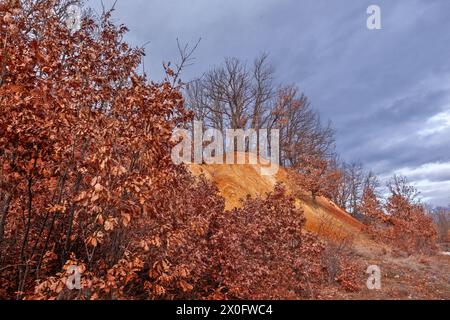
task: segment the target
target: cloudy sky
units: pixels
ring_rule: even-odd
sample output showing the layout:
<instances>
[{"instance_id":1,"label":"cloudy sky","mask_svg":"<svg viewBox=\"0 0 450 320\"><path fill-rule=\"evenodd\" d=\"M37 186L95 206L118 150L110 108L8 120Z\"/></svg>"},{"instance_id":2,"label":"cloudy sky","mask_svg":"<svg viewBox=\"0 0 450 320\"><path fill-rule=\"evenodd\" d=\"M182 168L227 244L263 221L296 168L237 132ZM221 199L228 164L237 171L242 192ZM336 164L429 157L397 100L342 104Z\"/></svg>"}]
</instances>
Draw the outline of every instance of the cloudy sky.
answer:
<instances>
[{"instance_id":1,"label":"cloudy sky","mask_svg":"<svg viewBox=\"0 0 450 320\"><path fill-rule=\"evenodd\" d=\"M196 63L184 72L184 81L196 77L223 61L223 57L236 57L251 61L260 53L268 52L279 82L295 84L306 94L324 119L330 119L337 132L337 148L345 161L360 160L384 179L395 173L406 175L421 191L424 199L436 205L450 204L450 0L442 0L235 0L118 0L114 20L125 24L131 29L127 39L132 45L140 46L147 42L145 68L152 79L159 80L163 74L161 61L177 61L176 39L193 44L201 37L201 42L195 54ZM382 30L367 30L367 7L373 3L381 7ZM100 12L100 0L88 0L89 5ZM102 0L107 7L114 1Z\"/></svg>"}]
</instances>

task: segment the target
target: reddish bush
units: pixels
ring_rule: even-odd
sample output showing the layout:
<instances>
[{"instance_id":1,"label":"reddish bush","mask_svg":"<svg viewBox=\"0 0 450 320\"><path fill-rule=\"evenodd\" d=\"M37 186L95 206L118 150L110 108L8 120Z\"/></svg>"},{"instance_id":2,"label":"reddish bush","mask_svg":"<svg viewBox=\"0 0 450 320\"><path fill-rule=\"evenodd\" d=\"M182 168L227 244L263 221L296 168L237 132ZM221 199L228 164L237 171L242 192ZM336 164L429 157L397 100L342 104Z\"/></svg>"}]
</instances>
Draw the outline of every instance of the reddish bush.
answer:
<instances>
[{"instance_id":1,"label":"reddish bush","mask_svg":"<svg viewBox=\"0 0 450 320\"><path fill-rule=\"evenodd\" d=\"M184 109L182 96L169 75L179 74L167 69L169 79L159 84L151 82L136 72L144 51L131 48L122 40L127 28L111 24L109 11L97 21L89 17L84 18L81 30L72 33L67 30L60 14L69 2L23 0L19 7L3 1L0 7L1 54L0 103L0 276L2 280L0 299L126 299L226 298L285 298L313 297L326 272L321 263L322 244L313 236L303 231L304 217L279 186L267 199L247 199L242 209L224 212L224 202L215 187L202 178L193 178L183 167L174 165L170 158L172 130L191 118ZM80 289L70 290L65 286L75 266L82 275Z\"/></svg>"},{"instance_id":2,"label":"reddish bush","mask_svg":"<svg viewBox=\"0 0 450 320\"><path fill-rule=\"evenodd\" d=\"M386 237L392 241L402 249L410 254L415 252L424 253L432 253L436 248L436 243L437 233L434 227L433 222L431 217L427 215L425 208L419 203L412 203L406 198L398 194L393 194L388 200L386 206L386 210L389 217L388 221L389 227L386 233Z\"/></svg>"},{"instance_id":3,"label":"reddish bush","mask_svg":"<svg viewBox=\"0 0 450 320\"><path fill-rule=\"evenodd\" d=\"M388 243L409 253L419 252L424 253L432 253L436 248L436 231L433 225L432 219L427 213L423 205L414 200L417 193L415 189L407 184L404 178L395 177L391 186L391 195L383 207L372 189L366 188L363 195L361 210L365 215L368 226L368 230L375 239L384 243Z\"/></svg>"},{"instance_id":4,"label":"reddish bush","mask_svg":"<svg viewBox=\"0 0 450 320\"><path fill-rule=\"evenodd\" d=\"M130 48L122 39L127 29L123 26L116 27L109 21L110 13L105 13L98 23L87 16L80 31L70 34L57 12L64 12L66 1L22 1L19 9L3 3L0 13L2 42L0 94L0 153L1 165L0 186L1 190L0 209L0 273L4 298L24 297L34 293L35 279L39 282L35 297L62 297L62 286L55 275L64 266L79 264L86 270L87 285L83 298L119 298L126 295L139 270L147 272L149 281L144 283L150 297L173 296L175 290L186 291L191 285L182 281L194 268L196 255L192 252L208 221L208 214L223 211L223 200L217 196L214 188L203 181L197 182L181 167L176 167L170 159L171 137L174 127L190 119L183 108L183 100L179 91L166 82L160 84L150 83L136 72L143 54L143 50Z\"/></svg>"},{"instance_id":5,"label":"reddish bush","mask_svg":"<svg viewBox=\"0 0 450 320\"><path fill-rule=\"evenodd\" d=\"M220 290L224 297L231 298L263 299L268 298L295 298L301 296L311 296L314 292L316 281L320 279L322 270L320 262L320 256L323 250L323 245L313 236L303 230L305 220L302 211L295 208L294 199L286 197L282 186L277 186L274 192L269 194L265 200L246 198L241 209L235 209L222 215L217 215L212 223L210 243L211 256L210 260L212 280Z\"/></svg>"}]
</instances>

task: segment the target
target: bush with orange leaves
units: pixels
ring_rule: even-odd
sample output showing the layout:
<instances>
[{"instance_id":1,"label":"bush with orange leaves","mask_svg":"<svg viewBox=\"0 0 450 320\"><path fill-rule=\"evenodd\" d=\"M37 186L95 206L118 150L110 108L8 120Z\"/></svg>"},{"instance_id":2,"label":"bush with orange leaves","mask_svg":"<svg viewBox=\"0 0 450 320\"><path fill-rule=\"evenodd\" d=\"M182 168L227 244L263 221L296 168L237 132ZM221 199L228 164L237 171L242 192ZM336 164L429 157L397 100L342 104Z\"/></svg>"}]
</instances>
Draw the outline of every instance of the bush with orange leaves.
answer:
<instances>
[{"instance_id":1,"label":"bush with orange leaves","mask_svg":"<svg viewBox=\"0 0 450 320\"><path fill-rule=\"evenodd\" d=\"M183 99L178 89L168 80L159 84L150 82L136 71L141 62L143 50L131 48L122 40L127 28L113 25L110 20L111 12L105 12L99 20L84 16L81 31L69 32L60 13L65 11L69 1L40 1L24 0L17 6L2 2L0 10L1 35L0 122L0 276L2 280L1 298L74 298L62 284L67 276L62 267L77 264L84 272L83 290L77 293L77 298L123 298L141 294L151 298L163 296L171 298L191 287L183 278L194 280L200 270L196 268L196 245L206 229L209 214L223 211L223 199L218 198L216 189L205 181L193 179L186 170L173 164L170 157L172 130L191 118L183 107Z\"/></svg>"},{"instance_id":2,"label":"bush with orange leaves","mask_svg":"<svg viewBox=\"0 0 450 320\"><path fill-rule=\"evenodd\" d=\"M301 213L279 188L265 200L247 199L242 209L224 212L224 199L218 195L217 188L204 179L192 177L185 168L171 163L170 152L175 143L171 138L174 129L190 120L177 84L177 73L167 68L168 78L161 83L150 82L137 72L144 50L130 48L123 40L127 27L114 25L110 20L111 12L104 12L98 21L86 14L79 31L69 32L61 14L72 1L59 0L47 1L23 0L17 6L8 1L0 4L0 77L0 276L2 280L0 299L162 299L231 297L266 298L314 296L315 290L323 281L320 257L323 247L315 237L302 231L304 219ZM71 290L67 285L75 269L81 274L80 287Z\"/></svg>"},{"instance_id":3,"label":"bush with orange leaves","mask_svg":"<svg viewBox=\"0 0 450 320\"><path fill-rule=\"evenodd\" d=\"M284 189L281 185L276 185L274 192L268 194L264 200L248 198L243 202L243 207L215 217L212 224L210 243L211 256L209 264L211 268L211 281L217 289L212 296L213 298L250 299L285 299L314 298L318 296L324 285L328 285L326 278L328 271L322 260L324 254L325 244L314 235L304 230L305 218L301 209L296 208L294 198L287 196ZM339 273L345 281L352 282L351 278Z\"/></svg>"},{"instance_id":4,"label":"bush with orange leaves","mask_svg":"<svg viewBox=\"0 0 450 320\"><path fill-rule=\"evenodd\" d=\"M415 253L433 253L436 249L436 241L437 233L432 221L432 217L428 215L426 210L422 204L416 200L418 193L416 189L408 184L405 177L394 176L392 180L388 184L391 194L383 206L372 188L368 187L364 190L361 207L361 211L365 214L368 226L368 230L375 239L384 243L388 243L410 254Z\"/></svg>"}]
</instances>

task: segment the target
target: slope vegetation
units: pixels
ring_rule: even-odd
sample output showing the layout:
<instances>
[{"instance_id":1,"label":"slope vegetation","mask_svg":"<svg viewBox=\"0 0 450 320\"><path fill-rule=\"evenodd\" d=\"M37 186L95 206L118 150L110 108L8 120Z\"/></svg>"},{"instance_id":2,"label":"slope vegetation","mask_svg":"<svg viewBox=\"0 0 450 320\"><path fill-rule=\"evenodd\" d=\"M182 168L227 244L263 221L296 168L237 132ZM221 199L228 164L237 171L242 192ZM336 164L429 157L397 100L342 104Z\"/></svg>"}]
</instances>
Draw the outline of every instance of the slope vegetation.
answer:
<instances>
[{"instance_id":1,"label":"slope vegetation","mask_svg":"<svg viewBox=\"0 0 450 320\"><path fill-rule=\"evenodd\" d=\"M232 209L241 205L241 200L248 195L253 196L263 196L268 192L272 191L276 183L282 183L286 188L289 193L296 196L297 205L303 209L306 219L306 228L310 231L329 237L351 237L355 240L364 240L364 226L358 221L331 201L323 197L318 197L314 202L309 194L298 190L290 177L289 170L284 168L279 168L278 173L272 176L264 176L260 174L258 165L242 164L221 164L219 165L190 165L189 168L193 174L198 175L203 174L207 178L215 182L226 202L226 209Z\"/></svg>"},{"instance_id":2,"label":"slope vegetation","mask_svg":"<svg viewBox=\"0 0 450 320\"><path fill-rule=\"evenodd\" d=\"M336 240L349 239L352 243L351 259L358 262L361 267L361 290L354 293L347 293L339 291L324 294L322 298L343 299L450 299L450 284L448 280L450 275L450 257L441 255L431 256L403 256L394 248L372 241L364 230L364 225L329 200L323 197L318 197L314 202L308 193L299 191L293 182L288 169L280 168L277 174L273 176L261 176L258 166L246 164L242 165L224 165L190 165L189 168L194 175L203 175L215 182L226 202L226 209L232 209L241 205L241 200L247 196L263 196L268 192L272 191L276 183L282 183L286 188L288 192L295 196L297 205L303 209L306 219L306 229L317 234L323 239ZM365 272L368 265L378 265L382 271L382 290L368 290L365 286L366 277Z\"/></svg>"}]
</instances>

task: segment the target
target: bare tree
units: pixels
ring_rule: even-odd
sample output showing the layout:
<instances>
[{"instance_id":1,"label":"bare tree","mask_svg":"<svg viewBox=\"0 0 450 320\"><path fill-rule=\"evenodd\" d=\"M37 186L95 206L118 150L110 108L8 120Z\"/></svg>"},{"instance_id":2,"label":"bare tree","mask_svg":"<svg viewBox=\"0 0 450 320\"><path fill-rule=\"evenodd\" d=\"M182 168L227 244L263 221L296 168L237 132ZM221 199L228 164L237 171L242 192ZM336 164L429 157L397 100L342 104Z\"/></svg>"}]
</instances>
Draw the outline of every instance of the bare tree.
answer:
<instances>
[{"instance_id":1,"label":"bare tree","mask_svg":"<svg viewBox=\"0 0 450 320\"><path fill-rule=\"evenodd\" d=\"M404 176L395 175L388 181L387 186L389 190L393 196L400 196L406 199L409 203L417 202L417 199L420 193L414 186L409 185L407 178Z\"/></svg>"},{"instance_id":2,"label":"bare tree","mask_svg":"<svg viewBox=\"0 0 450 320\"><path fill-rule=\"evenodd\" d=\"M347 173L347 164L339 159L336 155L330 162L330 166L340 173L340 178L337 182L334 189L331 194L332 196L332 200L340 207L345 210L348 210L348 206L351 192L349 175Z\"/></svg>"},{"instance_id":3,"label":"bare tree","mask_svg":"<svg viewBox=\"0 0 450 320\"><path fill-rule=\"evenodd\" d=\"M349 203L350 212L355 216L358 216L358 211L359 203L361 199L363 190L364 178L363 168L361 162L353 162L346 166L348 178L350 194Z\"/></svg>"},{"instance_id":4,"label":"bare tree","mask_svg":"<svg viewBox=\"0 0 450 320\"><path fill-rule=\"evenodd\" d=\"M360 210L362 198L363 198L364 190L368 189L372 190L379 196L378 188L381 187L377 177L372 170L366 171L360 161L349 163L342 161L336 157L330 161L330 166L340 172L341 176L332 193L332 198L335 203L342 208L350 213L357 218L362 218Z\"/></svg>"}]
</instances>

